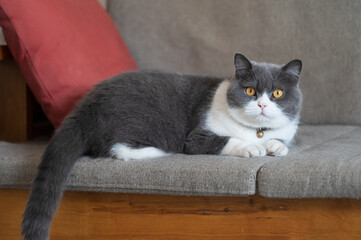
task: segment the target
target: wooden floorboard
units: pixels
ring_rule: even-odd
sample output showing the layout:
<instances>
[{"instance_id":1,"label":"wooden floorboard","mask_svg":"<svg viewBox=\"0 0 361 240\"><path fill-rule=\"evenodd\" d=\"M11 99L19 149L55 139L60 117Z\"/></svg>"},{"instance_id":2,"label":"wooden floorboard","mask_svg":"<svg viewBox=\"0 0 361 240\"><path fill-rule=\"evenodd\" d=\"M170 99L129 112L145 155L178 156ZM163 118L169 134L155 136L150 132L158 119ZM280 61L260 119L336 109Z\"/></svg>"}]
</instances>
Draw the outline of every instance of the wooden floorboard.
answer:
<instances>
[{"instance_id":1,"label":"wooden floorboard","mask_svg":"<svg viewBox=\"0 0 361 240\"><path fill-rule=\"evenodd\" d=\"M349 199L269 199L258 196L246 197L195 197L160 195L127 194L80 192L66 192L63 199L59 210L54 220L50 240L110 240L121 239L138 240L145 239L174 240L243 239L340 239L361 239L361 200ZM25 190L5 189L0 189L0 240L11 239L20 239L20 228L21 216L29 193Z\"/></svg>"}]
</instances>

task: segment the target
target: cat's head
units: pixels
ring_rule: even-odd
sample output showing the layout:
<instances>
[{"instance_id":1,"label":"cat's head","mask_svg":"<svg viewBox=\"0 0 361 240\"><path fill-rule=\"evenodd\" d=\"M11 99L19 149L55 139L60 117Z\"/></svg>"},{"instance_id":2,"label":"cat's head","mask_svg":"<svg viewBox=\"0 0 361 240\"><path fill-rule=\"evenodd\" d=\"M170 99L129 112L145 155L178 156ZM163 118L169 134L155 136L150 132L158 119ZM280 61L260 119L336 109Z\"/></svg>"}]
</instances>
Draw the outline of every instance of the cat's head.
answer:
<instances>
[{"instance_id":1,"label":"cat's head","mask_svg":"<svg viewBox=\"0 0 361 240\"><path fill-rule=\"evenodd\" d=\"M283 126L288 123L294 121L298 122L302 101L302 95L298 85L299 81L299 77L302 67L302 62L297 59L290 62L282 66L266 63L258 63L249 61L243 54L236 53L234 58L236 71L235 76L227 92L228 109L232 117L237 121L244 125L257 128L261 127L268 128L277 128Z\"/></svg>"}]
</instances>

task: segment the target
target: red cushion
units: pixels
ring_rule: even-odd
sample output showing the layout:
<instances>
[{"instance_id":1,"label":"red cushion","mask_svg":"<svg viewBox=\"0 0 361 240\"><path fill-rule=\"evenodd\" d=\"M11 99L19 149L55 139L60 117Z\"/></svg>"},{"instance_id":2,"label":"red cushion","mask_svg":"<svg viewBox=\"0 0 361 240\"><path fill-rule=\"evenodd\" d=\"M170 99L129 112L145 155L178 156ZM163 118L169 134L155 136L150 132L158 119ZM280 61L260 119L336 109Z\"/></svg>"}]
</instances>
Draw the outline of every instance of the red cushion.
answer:
<instances>
[{"instance_id":1,"label":"red cushion","mask_svg":"<svg viewBox=\"0 0 361 240\"><path fill-rule=\"evenodd\" d=\"M120 72L137 69L136 64L111 19L96 0L0 0L0 22L6 41L30 88L41 105L45 113L54 126L58 127L66 116L81 97L92 89L93 85Z\"/></svg>"}]
</instances>

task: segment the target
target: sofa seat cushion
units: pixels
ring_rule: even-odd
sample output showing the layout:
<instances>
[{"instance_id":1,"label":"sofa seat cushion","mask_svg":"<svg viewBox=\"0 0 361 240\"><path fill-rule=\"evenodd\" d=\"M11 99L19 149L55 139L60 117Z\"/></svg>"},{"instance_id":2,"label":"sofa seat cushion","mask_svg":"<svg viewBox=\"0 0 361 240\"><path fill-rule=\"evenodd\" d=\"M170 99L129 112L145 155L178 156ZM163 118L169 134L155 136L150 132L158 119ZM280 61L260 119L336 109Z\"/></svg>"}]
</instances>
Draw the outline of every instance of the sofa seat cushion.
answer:
<instances>
[{"instance_id":1,"label":"sofa seat cushion","mask_svg":"<svg viewBox=\"0 0 361 240\"><path fill-rule=\"evenodd\" d=\"M68 182L67 189L71 190L134 193L150 193L184 195L233 195L244 196L256 194L256 175L261 166L274 158L265 158L243 159L236 157L205 155L189 155L177 154L170 156L152 159L125 161L109 158L100 158L82 157L75 165ZM36 167L46 146L46 141L34 141L29 143L17 144L0 142L0 187L13 188L28 188L36 174Z\"/></svg>"},{"instance_id":2,"label":"sofa seat cushion","mask_svg":"<svg viewBox=\"0 0 361 240\"><path fill-rule=\"evenodd\" d=\"M298 142L296 147L291 151L287 158L278 158L263 165L258 174L258 193L266 197L281 198L312 198L316 197L325 198L361 198L361 127L311 126L301 127L297 138Z\"/></svg>"},{"instance_id":3,"label":"sofa seat cushion","mask_svg":"<svg viewBox=\"0 0 361 240\"><path fill-rule=\"evenodd\" d=\"M74 190L120 192L174 194L189 195L234 195L243 196L256 194L258 185L258 190L264 196L289 197L295 196L318 197L361 197L360 188L352 190L355 186L360 186L361 180L359 175L361 166L360 159L361 150L356 147L357 141L360 146L361 139L361 127L345 126L301 126L296 139L296 144L290 151L288 156L281 158L268 157L247 159L227 156L195 155L185 155L179 154L155 159L135 160L127 162L109 158L96 158L84 157L77 162L68 181L67 189ZM36 169L47 141L35 141L21 144L0 143L0 187L29 187L36 173ZM312 195L306 193L314 188L319 189ZM318 172L315 166L322 166L322 171ZM305 191L299 195L295 190ZM302 164L310 168L299 168ZM335 165L338 171L333 173ZM308 187L303 189L302 185ZM325 195L325 191L330 194Z\"/></svg>"}]
</instances>

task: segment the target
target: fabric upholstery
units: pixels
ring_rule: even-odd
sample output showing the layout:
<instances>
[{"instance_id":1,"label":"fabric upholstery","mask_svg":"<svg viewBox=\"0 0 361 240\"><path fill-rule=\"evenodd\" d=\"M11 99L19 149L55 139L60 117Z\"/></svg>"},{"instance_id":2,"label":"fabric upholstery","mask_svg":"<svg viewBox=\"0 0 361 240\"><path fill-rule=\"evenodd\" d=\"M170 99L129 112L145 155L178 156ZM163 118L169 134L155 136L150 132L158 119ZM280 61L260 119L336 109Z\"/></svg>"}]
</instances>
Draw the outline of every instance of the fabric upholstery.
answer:
<instances>
[{"instance_id":1,"label":"fabric upholstery","mask_svg":"<svg viewBox=\"0 0 361 240\"><path fill-rule=\"evenodd\" d=\"M141 160L135 160L126 162L115 159L94 159L87 157L82 158L73 169L67 188L75 190L123 192L195 195L233 195L244 196L259 193L265 196L276 197L344 197L357 198L361 197L361 170L361 137L361 127L347 126L302 126L296 138L296 145L292 147L288 156L280 158L269 157L245 159L236 157L203 155L196 156L179 154L155 159ZM47 141L18 144L0 142L0 187L29 187L36 173L36 168Z\"/></svg>"},{"instance_id":2,"label":"fabric upholstery","mask_svg":"<svg viewBox=\"0 0 361 240\"><path fill-rule=\"evenodd\" d=\"M69 0L30 0L26 1L16 0L0 0L0 21L7 44L19 66L26 81L49 119L55 127L59 126L63 119L82 96L92 89L93 85L105 79L124 71L136 69L136 65L129 53L112 20L96 0L79 0L75 1Z\"/></svg>"},{"instance_id":3,"label":"fabric upholstery","mask_svg":"<svg viewBox=\"0 0 361 240\"><path fill-rule=\"evenodd\" d=\"M361 124L361 50L361 0L346 0L341 3L337 0L308 0L304 1L294 0L287 1L273 0L268 1L256 0L230 0L226 1L212 0L189 0L179 1L157 0L108 0L108 9L140 68L162 68L182 72L209 74L230 77L233 73L233 56L235 52L242 52L251 59L282 64L296 58L303 60L303 67L300 84L304 97L302 121L311 124Z\"/></svg>"},{"instance_id":4,"label":"fabric upholstery","mask_svg":"<svg viewBox=\"0 0 361 240\"><path fill-rule=\"evenodd\" d=\"M147 193L161 193L195 195L250 195L255 193L256 174L260 167L267 162L268 158L248 159L241 160L236 157L225 157L205 155L201 156L179 155L146 160L136 160L125 162L121 160L84 157L77 162L70 177L67 188L74 190L97 191L124 192ZM29 187L36 173L36 167L39 163L41 155L46 145L46 141L38 141L38 142L14 144L0 141L0 187Z\"/></svg>"},{"instance_id":5,"label":"fabric upholstery","mask_svg":"<svg viewBox=\"0 0 361 240\"><path fill-rule=\"evenodd\" d=\"M276 159L262 166L258 174L258 193L266 197L287 198L309 198L313 197L330 198L361 198L361 127L351 127L335 128L331 126L320 127L316 125L312 127L302 128L298 135L299 145L294 148L287 158Z\"/></svg>"}]
</instances>

